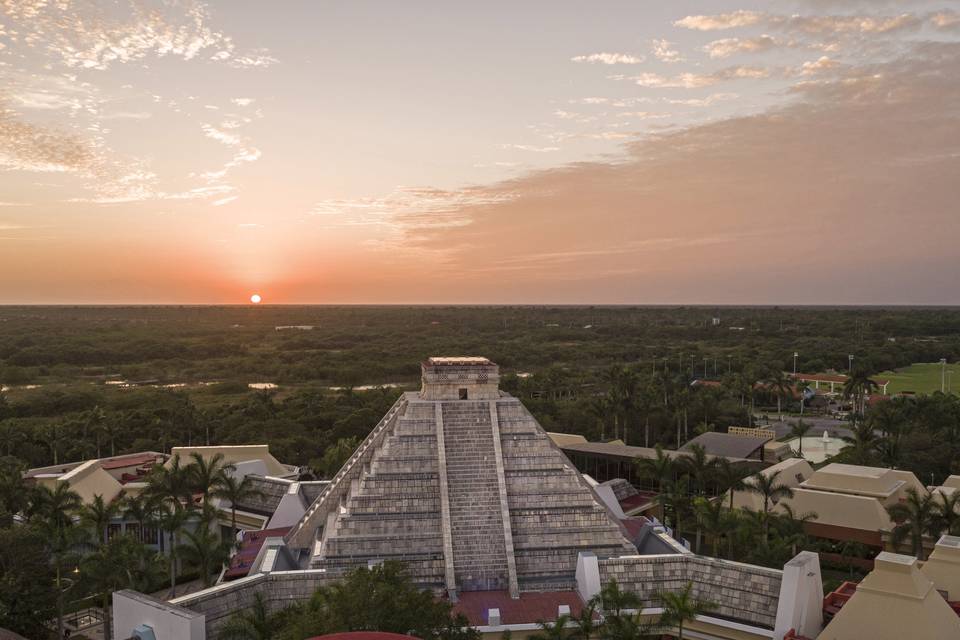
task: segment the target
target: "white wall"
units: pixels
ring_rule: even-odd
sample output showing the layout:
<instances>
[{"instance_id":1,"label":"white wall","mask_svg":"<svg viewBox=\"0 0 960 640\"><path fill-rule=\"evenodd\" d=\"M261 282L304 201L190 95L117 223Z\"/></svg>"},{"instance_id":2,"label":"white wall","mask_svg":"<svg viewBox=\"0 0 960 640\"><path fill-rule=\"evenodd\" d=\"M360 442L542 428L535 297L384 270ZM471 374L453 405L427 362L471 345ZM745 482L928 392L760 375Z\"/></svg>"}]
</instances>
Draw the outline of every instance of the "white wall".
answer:
<instances>
[{"instance_id":1,"label":"white wall","mask_svg":"<svg viewBox=\"0 0 960 640\"><path fill-rule=\"evenodd\" d=\"M113 593L113 637L122 639L131 637L135 628L141 625L147 625L153 630L156 640L206 640L205 615L171 605L165 602L131 590L123 590Z\"/></svg>"}]
</instances>

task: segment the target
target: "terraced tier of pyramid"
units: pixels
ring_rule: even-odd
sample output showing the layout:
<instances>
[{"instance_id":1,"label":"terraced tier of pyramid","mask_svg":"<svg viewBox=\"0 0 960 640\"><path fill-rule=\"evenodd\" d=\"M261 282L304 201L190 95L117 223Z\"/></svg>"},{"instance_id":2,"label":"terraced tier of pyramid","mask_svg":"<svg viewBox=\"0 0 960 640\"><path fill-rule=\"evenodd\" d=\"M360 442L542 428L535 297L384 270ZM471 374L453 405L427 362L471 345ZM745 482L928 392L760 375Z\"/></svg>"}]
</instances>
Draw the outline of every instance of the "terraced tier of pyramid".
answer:
<instances>
[{"instance_id":1,"label":"terraced tier of pyramid","mask_svg":"<svg viewBox=\"0 0 960 640\"><path fill-rule=\"evenodd\" d=\"M420 585L455 594L460 591L507 590L512 593L573 589L578 552L591 551L602 557L636 553L617 521L520 401L498 390L498 366L484 358L431 358L422 363L423 386L420 392L405 393L384 417L287 537L288 548L305 550L310 567L338 571L386 559L403 560Z\"/></svg>"}]
</instances>

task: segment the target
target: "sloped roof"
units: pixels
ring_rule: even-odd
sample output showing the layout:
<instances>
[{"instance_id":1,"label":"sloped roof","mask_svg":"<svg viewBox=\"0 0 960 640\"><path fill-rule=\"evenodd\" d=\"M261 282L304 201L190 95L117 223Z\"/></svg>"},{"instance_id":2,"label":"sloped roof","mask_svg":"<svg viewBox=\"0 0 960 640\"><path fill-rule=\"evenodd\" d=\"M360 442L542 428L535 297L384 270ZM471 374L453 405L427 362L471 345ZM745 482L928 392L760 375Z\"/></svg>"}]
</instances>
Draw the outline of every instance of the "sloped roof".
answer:
<instances>
[{"instance_id":1,"label":"sloped roof","mask_svg":"<svg viewBox=\"0 0 960 640\"><path fill-rule=\"evenodd\" d=\"M763 447L767 439L734 435L717 432L706 432L695 437L682 446L680 451L690 451L694 445L702 446L707 454L729 458L748 458Z\"/></svg>"},{"instance_id":2,"label":"sloped roof","mask_svg":"<svg viewBox=\"0 0 960 640\"><path fill-rule=\"evenodd\" d=\"M289 489L292 483L279 478L263 477L252 475L247 475L253 488L261 493L259 495L251 496L237 503L236 509L269 516L273 514L283 496Z\"/></svg>"},{"instance_id":3,"label":"sloped roof","mask_svg":"<svg viewBox=\"0 0 960 640\"><path fill-rule=\"evenodd\" d=\"M960 536L943 535L936 544L934 550L921 568L922 572L931 580L939 591L945 592L948 600L953 602L960 601Z\"/></svg>"},{"instance_id":4,"label":"sloped roof","mask_svg":"<svg viewBox=\"0 0 960 640\"><path fill-rule=\"evenodd\" d=\"M587 442L566 444L561 447L565 452L616 457L634 460L645 458L656 458L656 452L654 448L641 447L614 443ZM685 456L685 452L664 449L663 452L667 457L674 458ZM733 462L747 462L747 458L724 456Z\"/></svg>"},{"instance_id":5,"label":"sloped roof","mask_svg":"<svg viewBox=\"0 0 960 640\"><path fill-rule=\"evenodd\" d=\"M960 638L960 619L934 587L933 583L920 571L918 560L910 556L881 552L875 559L875 568L857 587L856 592L821 633L817 640L849 640L853 638L868 638L872 640L901 640L905 638Z\"/></svg>"},{"instance_id":6,"label":"sloped roof","mask_svg":"<svg viewBox=\"0 0 960 640\"><path fill-rule=\"evenodd\" d=\"M499 609L501 625L514 624L535 623L541 621L549 622L557 619L559 606L564 605L569 606L572 616L578 616L583 606L582 598L574 591L522 593L519 598L511 598L507 591L479 591L461 594L454 608L454 613L463 613L473 626L489 626L488 612L492 608Z\"/></svg>"}]
</instances>

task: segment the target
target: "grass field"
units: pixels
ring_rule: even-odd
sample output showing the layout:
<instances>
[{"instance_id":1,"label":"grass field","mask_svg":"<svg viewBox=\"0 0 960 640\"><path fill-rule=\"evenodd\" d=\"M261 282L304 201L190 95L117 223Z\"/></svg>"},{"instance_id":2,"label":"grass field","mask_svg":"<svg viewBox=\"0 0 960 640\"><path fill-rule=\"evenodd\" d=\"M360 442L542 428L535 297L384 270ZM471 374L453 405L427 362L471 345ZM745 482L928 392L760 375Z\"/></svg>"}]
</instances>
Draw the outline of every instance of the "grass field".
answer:
<instances>
[{"instance_id":1,"label":"grass field","mask_svg":"<svg viewBox=\"0 0 960 640\"><path fill-rule=\"evenodd\" d=\"M892 394L907 391L913 391L919 393L930 393L941 390L942 365L938 363L917 363L908 367L899 369L895 371L887 371L880 373L875 377L890 380L888 393ZM960 392L960 364L955 363L946 365L946 382L952 393Z\"/></svg>"}]
</instances>

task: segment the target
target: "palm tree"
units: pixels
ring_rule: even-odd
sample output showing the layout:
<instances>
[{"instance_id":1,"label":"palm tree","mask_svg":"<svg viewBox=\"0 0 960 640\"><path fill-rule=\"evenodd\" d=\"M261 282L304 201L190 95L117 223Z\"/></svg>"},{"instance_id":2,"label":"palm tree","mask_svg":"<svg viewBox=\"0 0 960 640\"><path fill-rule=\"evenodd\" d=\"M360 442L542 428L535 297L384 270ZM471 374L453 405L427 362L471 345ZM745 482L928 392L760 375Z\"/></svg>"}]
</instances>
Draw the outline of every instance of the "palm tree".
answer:
<instances>
[{"instance_id":1,"label":"palm tree","mask_svg":"<svg viewBox=\"0 0 960 640\"><path fill-rule=\"evenodd\" d=\"M803 456L802 447L803 443L802 441L812 429L812 425L805 423L800 418L794 425L793 423L790 433L790 437L798 439L799 447L798 452L801 458Z\"/></svg>"},{"instance_id":2,"label":"palm tree","mask_svg":"<svg viewBox=\"0 0 960 640\"><path fill-rule=\"evenodd\" d=\"M784 498L792 498L794 494L793 489L779 482L779 477L783 470L779 470L771 474L759 473L753 476L753 480L748 486L748 490L763 496L763 513L764 523L763 527L764 541L768 540L769 526L768 517L772 503L774 505L780 500Z\"/></svg>"},{"instance_id":3,"label":"palm tree","mask_svg":"<svg viewBox=\"0 0 960 640\"><path fill-rule=\"evenodd\" d=\"M769 373L763 381L768 391L776 397L778 416L782 422L782 398L789 393L790 389L789 382L780 369L776 368Z\"/></svg>"},{"instance_id":4,"label":"palm tree","mask_svg":"<svg viewBox=\"0 0 960 640\"><path fill-rule=\"evenodd\" d=\"M275 629L270 619L270 613L265 599L260 593L256 593L252 604L247 608L233 615L219 633L218 637L222 640L272 640Z\"/></svg>"},{"instance_id":5,"label":"palm tree","mask_svg":"<svg viewBox=\"0 0 960 640\"><path fill-rule=\"evenodd\" d=\"M665 515L667 506L670 506L674 515L674 522L673 527L675 531L676 537L681 536L681 526L685 516L689 512L691 499L686 476L677 482L668 484L662 488L654 500L660 505L661 511L664 516L663 520L666 525L666 520Z\"/></svg>"},{"instance_id":6,"label":"palm tree","mask_svg":"<svg viewBox=\"0 0 960 640\"><path fill-rule=\"evenodd\" d=\"M122 431L119 417L115 415L108 416L100 425L100 432L106 439L109 443L111 457L116 455L116 436Z\"/></svg>"},{"instance_id":7,"label":"palm tree","mask_svg":"<svg viewBox=\"0 0 960 640\"><path fill-rule=\"evenodd\" d=\"M743 491L747 489L747 485L745 480L749 475L749 471L738 464L732 463L729 459L721 457L716 459L716 463L714 471L714 476L722 492L729 492L729 509L733 510L734 504L734 495L736 491Z\"/></svg>"},{"instance_id":8,"label":"palm tree","mask_svg":"<svg viewBox=\"0 0 960 640\"><path fill-rule=\"evenodd\" d=\"M74 525L73 516L82 508L82 500L78 494L72 490L67 482L58 482L54 490L46 486L38 486L35 491L33 503L29 510L31 519L37 522L46 535L55 567L55 583L57 591L57 626L59 637L63 638L63 597L65 590L62 584L66 578L63 574L74 548L80 540L79 531Z\"/></svg>"},{"instance_id":9,"label":"palm tree","mask_svg":"<svg viewBox=\"0 0 960 640\"><path fill-rule=\"evenodd\" d=\"M208 523L204 522L194 531L185 531L186 543L179 546L178 551L184 562L188 565L199 570L204 586L209 587L212 583L211 574L223 566L229 559L233 545L231 541L222 539L211 530Z\"/></svg>"},{"instance_id":10,"label":"palm tree","mask_svg":"<svg viewBox=\"0 0 960 640\"><path fill-rule=\"evenodd\" d=\"M906 500L889 506L885 509L895 524L891 532L891 538L894 545L898 546L905 538L910 537L914 555L920 560L924 560L923 545L924 535L933 535L937 528L936 507L932 492L926 490L922 493L911 487L907 489Z\"/></svg>"},{"instance_id":11,"label":"palm tree","mask_svg":"<svg viewBox=\"0 0 960 640\"><path fill-rule=\"evenodd\" d=\"M709 458L705 448L701 445L697 444L691 444L682 457L678 458L677 462L683 472L690 476L693 482L695 492L699 495L704 495L707 483L712 476L715 466L715 461Z\"/></svg>"},{"instance_id":12,"label":"palm tree","mask_svg":"<svg viewBox=\"0 0 960 640\"><path fill-rule=\"evenodd\" d=\"M226 472L232 471L235 467L224 463L224 457L223 453L217 453L208 460L197 452L191 452L190 456L192 460L187 467L191 489L202 495L204 505L212 493L216 491L221 485Z\"/></svg>"},{"instance_id":13,"label":"palm tree","mask_svg":"<svg viewBox=\"0 0 960 640\"><path fill-rule=\"evenodd\" d=\"M63 443L66 439L66 435L64 432L64 424L56 421L50 424L44 429L43 438L43 442L50 448L52 455L54 465L59 464L59 453Z\"/></svg>"},{"instance_id":14,"label":"palm tree","mask_svg":"<svg viewBox=\"0 0 960 640\"><path fill-rule=\"evenodd\" d=\"M600 440L604 442L605 436L606 418L610 411L610 405L607 398L602 397L591 400L587 408L589 413L596 419L600 434Z\"/></svg>"},{"instance_id":15,"label":"palm tree","mask_svg":"<svg viewBox=\"0 0 960 640\"><path fill-rule=\"evenodd\" d=\"M710 500L701 497L694 500L694 508L698 524L698 532L701 528L711 541L711 555L719 558L719 542L729 529L730 522L722 500ZM697 544L696 553L701 553Z\"/></svg>"},{"instance_id":16,"label":"palm tree","mask_svg":"<svg viewBox=\"0 0 960 640\"><path fill-rule=\"evenodd\" d=\"M818 518L817 512L807 512L799 513L794 510L791 504L784 502L781 506L784 512L778 520L777 524L782 538L791 545L791 552L792 556L796 556L799 548L806 545L808 540L805 527L806 523Z\"/></svg>"},{"instance_id":17,"label":"palm tree","mask_svg":"<svg viewBox=\"0 0 960 640\"><path fill-rule=\"evenodd\" d=\"M264 495L263 492L256 488L250 476L245 476L239 480L235 475L224 473L221 478L218 486L214 491L213 496L230 502L231 514L231 526L234 533L237 529L236 520L236 505L250 499Z\"/></svg>"},{"instance_id":18,"label":"palm tree","mask_svg":"<svg viewBox=\"0 0 960 640\"><path fill-rule=\"evenodd\" d=\"M156 465L147 478L146 494L156 500L157 505L158 523L161 529L170 535L170 598L175 596L178 549L180 545L180 534L185 525L193 516L192 509L193 505L191 493L194 484L190 467L181 466L179 456L175 456L169 463L170 466Z\"/></svg>"},{"instance_id":19,"label":"palm tree","mask_svg":"<svg viewBox=\"0 0 960 640\"><path fill-rule=\"evenodd\" d=\"M655 458L640 458L636 459L635 464L639 475L644 478L649 478L656 481L660 493L662 494L667 486L673 481L675 469L674 462L664 451L661 445L657 444L655 450ZM662 522L665 518L664 504L661 501L660 506L660 519Z\"/></svg>"},{"instance_id":20,"label":"palm tree","mask_svg":"<svg viewBox=\"0 0 960 640\"><path fill-rule=\"evenodd\" d=\"M692 596L692 583L688 582L680 592L664 592L659 595L663 610L660 619L661 626L676 626L678 630L677 636L678 640L683 640L684 623L695 620L697 616L707 613L717 608L716 604L711 602L697 599Z\"/></svg>"},{"instance_id":21,"label":"palm tree","mask_svg":"<svg viewBox=\"0 0 960 640\"><path fill-rule=\"evenodd\" d=\"M110 597L113 591L123 588L126 575L124 566L118 561L122 560L114 553L110 553L108 548L104 547L94 553L84 556L80 563L79 572L82 581L87 584L90 589L101 596L101 608L104 616L102 628L105 640L111 640L112 628L110 610Z\"/></svg>"},{"instance_id":22,"label":"palm tree","mask_svg":"<svg viewBox=\"0 0 960 640\"><path fill-rule=\"evenodd\" d=\"M191 496L193 485L190 468L181 466L180 456L175 456L169 461L169 466L155 465L146 479L148 484L146 491L148 495L154 496L162 500L167 500L178 503L180 507L184 507L184 503L191 502Z\"/></svg>"},{"instance_id":23,"label":"palm tree","mask_svg":"<svg viewBox=\"0 0 960 640\"><path fill-rule=\"evenodd\" d=\"M960 491L954 491L950 493L944 492L942 488L937 491L939 499L934 506L934 526L940 534L955 535L960 534Z\"/></svg>"},{"instance_id":24,"label":"palm tree","mask_svg":"<svg viewBox=\"0 0 960 640\"><path fill-rule=\"evenodd\" d=\"M106 420L106 415L103 409L98 405L85 413L83 418L84 422L83 435L83 439L86 440L88 432L93 432L95 439L96 456L98 459L102 457L101 448L101 444L102 428Z\"/></svg>"},{"instance_id":25,"label":"palm tree","mask_svg":"<svg viewBox=\"0 0 960 640\"><path fill-rule=\"evenodd\" d=\"M590 600L595 609L600 611L605 619L622 615L625 610L632 610L640 608L640 600L636 593L621 590L618 584L615 580L611 579L601 587L601 591Z\"/></svg>"},{"instance_id":26,"label":"palm tree","mask_svg":"<svg viewBox=\"0 0 960 640\"><path fill-rule=\"evenodd\" d=\"M542 630L528 636L529 640L570 640L574 634L567 628L569 623L571 622L571 618L569 614L564 614L557 617L557 619L552 623L541 621L537 623Z\"/></svg>"},{"instance_id":27,"label":"palm tree","mask_svg":"<svg viewBox=\"0 0 960 640\"><path fill-rule=\"evenodd\" d=\"M138 495L128 495L124 496L121 507L124 517L137 523L139 528L138 533L138 539L142 542L146 541L145 531L147 527L155 524L158 507L158 500L152 495L142 493Z\"/></svg>"},{"instance_id":28,"label":"palm tree","mask_svg":"<svg viewBox=\"0 0 960 640\"><path fill-rule=\"evenodd\" d=\"M11 456L13 451L21 444L27 440L27 433L21 425L13 419L4 419L0 421L0 444L3 448L6 456Z\"/></svg>"},{"instance_id":29,"label":"palm tree","mask_svg":"<svg viewBox=\"0 0 960 640\"><path fill-rule=\"evenodd\" d=\"M188 522L196 516L192 509L174 507L174 502L166 501L161 504L158 516L158 526L169 535L171 541L170 548L170 560L169 564L170 574L170 590L168 598L173 598L176 594L176 578L179 554L181 546L180 541L180 536Z\"/></svg>"},{"instance_id":30,"label":"palm tree","mask_svg":"<svg viewBox=\"0 0 960 640\"><path fill-rule=\"evenodd\" d=\"M862 416L865 412L865 397L878 387L877 383L871 379L865 369L858 368L851 373L844 383L842 391L844 397L852 400L854 421L857 422L857 416Z\"/></svg>"},{"instance_id":31,"label":"palm tree","mask_svg":"<svg viewBox=\"0 0 960 640\"><path fill-rule=\"evenodd\" d=\"M841 451L849 462L853 464L868 465L874 461L876 452L880 444L880 440L871 425L865 422L857 422L853 424L852 435L842 437L846 444Z\"/></svg>"},{"instance_id":32,"label":"palm tree","mask_svg":"<svg viewBox=\"0 0 960 640\"><path fill-rule=\"evenodd\" d=\"M121 502L116 500L105 501L101 494L95 494L93 500L90 504L84 505L80 511L80 520L82 524L92 531L97 547L101 547L107 543L109 525L112 520L118 516L121 510Z\"/></svg>"},{"instance_id":33,"label":"palm tree","mask_svg":"<svg viewBox=\"0 0 960 640\"><path fill-rule=\"evenodd\" d=\"M0 528L5 528L12 525L14 515L24 511L29 505L29 492L23 481L23 473L26 469L25 465L21 463L19 459L12 457L0 457Z\"/></svg>"},{"instance_id":34,"label":"palm tree","mask_svg":"<svg viewBox=\"0 0 960 640\"><path fill-rule=\"evenodd\" d=\"M596 619L596 603L591 600L582 607L579 615L572 618L574 629L573 636L578 640L589 640L598 631L598 624Z\"/></svg>"}]
</instances>

